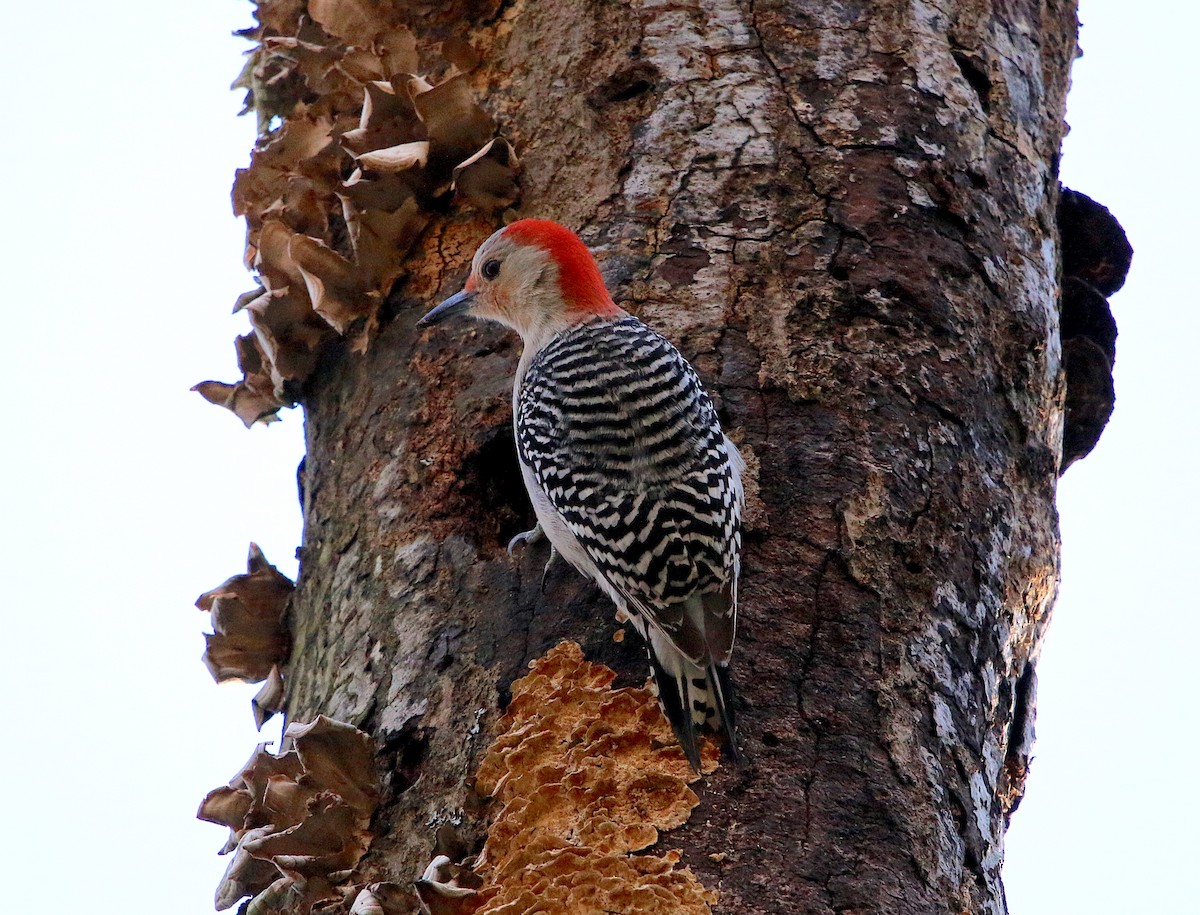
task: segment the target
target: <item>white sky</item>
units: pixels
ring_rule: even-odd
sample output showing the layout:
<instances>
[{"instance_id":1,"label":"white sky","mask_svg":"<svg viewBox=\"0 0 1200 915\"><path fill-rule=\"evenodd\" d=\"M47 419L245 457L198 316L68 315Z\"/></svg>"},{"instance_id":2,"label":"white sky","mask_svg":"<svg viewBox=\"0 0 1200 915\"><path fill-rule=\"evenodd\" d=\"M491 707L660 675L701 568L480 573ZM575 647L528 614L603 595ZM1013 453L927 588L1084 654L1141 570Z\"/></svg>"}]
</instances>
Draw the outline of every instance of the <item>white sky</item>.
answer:
<instances>
[{"instance_id":1,"label":"white sky","mask_svg":"<svg viewBox=\"0 0 1200 915\"><path fill-rule=\"evenodd\" d=\"M214 855L224 838L221 828L192 819L200 798L238 770L257 740L247 704L254 687L214 686L199 660L205 618L190 602L241 568L251 538L290 576L300 532L293 472L302 452L300 414L247 433L232 416L187 391L197 380L236 378L232 339L244 326L227 312L250 281L240 264L244 231L227 206L232 170L246 161L254 127L225 88L237 73L244 45L227 34L250 21L248 4L235 0L172 4L127 0L118 6L69 0L55 5L55 22L25 3L5 9L9 43L0 59L7 127L0 153L8 200L0 280L10 330L0 336L4 432L0 574L4 583L0 693L7 701L0 779L7 793L0 847L5 874L4 912L205 913L225 862ZM1200 31L1197 9L1165 0L1132 5L1116 0L1083 0L1085 58L1076 65L1063 178L1114 210L1137 248L1132 278L1113 303L1120 328L1117 412L1096 453L1070 470L1061 488L1065 580L1041 666L1037 758L1008 842L1007 886L1013 915L1200 912L1191 879L1200 851L1195 829L1193 671L1200 624L1192 589L1197 508L1192 348L1200 337L1187 218L1200 207L1191 170L1197 143L1192 44Z\"/></svg>"}]
</instances>

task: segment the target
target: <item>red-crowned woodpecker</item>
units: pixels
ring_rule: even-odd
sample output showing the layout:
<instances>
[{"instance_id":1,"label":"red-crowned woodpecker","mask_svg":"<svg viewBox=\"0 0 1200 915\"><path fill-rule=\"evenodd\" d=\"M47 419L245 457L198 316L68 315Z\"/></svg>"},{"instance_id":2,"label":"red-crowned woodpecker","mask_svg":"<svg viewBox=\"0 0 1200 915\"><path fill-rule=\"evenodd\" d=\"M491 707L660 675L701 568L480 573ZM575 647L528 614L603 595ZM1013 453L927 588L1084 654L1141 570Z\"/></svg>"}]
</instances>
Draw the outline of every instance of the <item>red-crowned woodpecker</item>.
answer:
<instances>
[{"instance_id":1,"label":"red-crowned woodpecker","mask_svg":"<svg viewBox=\"0 0 1200 915\"><path fill-rule=\"evenodd\" d=\"M693 768L700 769L696 727L705 724L724 732L729 750L736 755L732 685L728 668L735 633L744 465L736 448L723 433L712 402L693 369L672 344L614 303L589 250L573 232L553 222L526 218L494 233L477 250L465 288L424 315L423 326L460 314L498 322L520 333L524 346L514 380L513 407L518 460L538 521L536 528L514 538L508 547L546 535L554 549L604 590L644 638L660 701Z\"/></svg>"}]
</instances>

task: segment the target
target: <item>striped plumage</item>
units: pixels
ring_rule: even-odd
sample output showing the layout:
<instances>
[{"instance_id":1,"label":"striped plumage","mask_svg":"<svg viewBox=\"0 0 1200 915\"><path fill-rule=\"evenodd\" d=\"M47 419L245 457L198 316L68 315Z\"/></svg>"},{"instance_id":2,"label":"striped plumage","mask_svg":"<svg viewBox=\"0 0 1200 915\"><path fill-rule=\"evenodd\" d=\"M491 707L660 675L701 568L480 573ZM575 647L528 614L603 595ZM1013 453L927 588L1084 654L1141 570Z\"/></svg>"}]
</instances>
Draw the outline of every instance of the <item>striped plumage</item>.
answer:
<instances>
[{"instance_id":1,"label":"striped plumage","mask_svg":"<svg viewBox=\"0 0 1200 915\"><path fill-rule=\"evenodd\" d=\"M671 344L633 316L597 318L554 337L531 361L515 397L515 427L520 464L578 544L555 545L575 565L598 581L639 630L651 649L657 640L682 658L650 656L660 695L690 757L696 754L691 724L709 721L733 736L731 700L708 681L721 676L728 663L734 635L741 496L732 449L722 433L714 407L691 366Z\"/></svg>"},{"instance_id":2,"label":"striped plumage","mask_svg":"<svg viewBox=\"0 0 1200 915\"><path fill-rule=\"evenodd\" d=\"M729 749L735 753L732 696L728 665L734 637L742 504L741 457L722 432L714 407L692 367L668 341L612 304L587 250L572 233L551 223L524 220L496 234L479 249L465 293L473 311L515 327L526 342L512 393L519 463L540 525L554 548L604 590L644 638L660 700L693 767L700 768L695 726L706 723L726 734ZM458 309L454 298L427 317L437 320L443 308Z\"/></svg>"}]
</instances>

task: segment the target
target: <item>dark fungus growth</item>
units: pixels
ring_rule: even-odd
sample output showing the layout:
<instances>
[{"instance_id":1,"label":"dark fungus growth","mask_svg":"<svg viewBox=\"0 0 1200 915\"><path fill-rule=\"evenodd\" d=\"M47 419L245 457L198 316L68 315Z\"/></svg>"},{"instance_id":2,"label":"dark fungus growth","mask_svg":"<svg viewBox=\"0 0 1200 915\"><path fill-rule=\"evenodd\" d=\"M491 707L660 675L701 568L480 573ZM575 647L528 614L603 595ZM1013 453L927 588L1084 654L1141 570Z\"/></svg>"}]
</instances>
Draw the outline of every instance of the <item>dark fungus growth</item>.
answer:
<instances>
[{"instance_id":1,"label":"dark fungus growth","mask_svg":"<svg viewBox=\"0 0 1200 915\"><path fill-rule=\"evenodd\" d=\"M1060 327L1066 388L1061 472L1094 449L1116 405L1112 374L1116 351L1117 327L1107 299L1123 286L1134 253L1121 226L1108 209L1083 194L1063 187L1057 212L1063 268Z\"/></svg>"}]
</instances>

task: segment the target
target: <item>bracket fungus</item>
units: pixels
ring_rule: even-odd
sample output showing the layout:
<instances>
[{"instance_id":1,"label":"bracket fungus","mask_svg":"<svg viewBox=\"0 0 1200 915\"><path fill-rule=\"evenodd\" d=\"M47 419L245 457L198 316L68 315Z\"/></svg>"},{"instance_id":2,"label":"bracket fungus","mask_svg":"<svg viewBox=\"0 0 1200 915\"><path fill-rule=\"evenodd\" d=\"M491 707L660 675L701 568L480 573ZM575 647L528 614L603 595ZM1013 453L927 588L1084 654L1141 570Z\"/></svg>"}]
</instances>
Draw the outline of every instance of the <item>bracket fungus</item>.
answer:
<instances>
[{"instance_id":1,"label":"bracket fungus","mask_svg":"<svg viewBox=\"0 0 1200 915\"><path fill-rule=\"evenodd\" d=\"M217 682L235 679L258 683L269 678L274 667L286 659L289 635L282 619L294 589L293 582L268 561L256 543L250 543L246 573L233 576L215 588L201 595L195 602L199 609L210 614L213 633L206 635L206 649L202 659Z\"/></svg>"},{"instance_id":2,"label":"bracket fungus","mask_svg":"<svg viewBox=\"0 0 1200 915\"><path fill-rule=\"evenodd\" d=\"M498 732L475 776L476 791L497 806L480 853L470 857L444 825L438 832L434 857L413 885L421 915L519 915L536 912L551 915L602 915L606 912L635 912L647 915L707 915L717 894L703 886L674 850L661 855L638 854L658 842L661 832L684 824L700 800L688 785L699 777L690 766L653 694L646 688L614 689L615 671L586 660L578 643L564 641L530 664L530 674L512 683L512 700L498 724ZM412 894L393 882L367 885L355 900L350 915L408 915ZM719 752L714 740L703 740L702 761L705 773L717 769Z\"/></svg>"},{"instance_id":3,"label":"bracket fungus","mask_svg":"<svg viewBox=\"0 0 1200 915\"><path fill-rule=\"evenodd\" d=\"M278 665L272 665L271 671L263 686L251 701L256 727L260 730L265 723L276 714L284 710L285 694L284 684L281 671Z\"/></svg>"},{"instance_id":4,"label":"bracket fungus","mask_svg":"<svg viewBox=\"0 0 1200 915\"><path fill-rule=\"evenodd\" d=\"M661 856L634 854L657 843L661 831L682 825L700 800L688 785L696 779L652 693L646 688L612 689L616 672L585 660L578 644L564 641L530 665L531 673L512 684L513 699L499 723L499 733L479 768L476 789L500 806L474 870L483 882L471 895L477 912L490 914L526 912L566 913L614 911L682 915L707 913L716 895L704 887L673 850ZM705 772L717 768L718 752L715 742L705 739L701 752Z\"/></svg>"},{"instance_id":5,"label":"bracket fungus","mask_svg":"<svg viewBox=\"0 0 1200 915\"><path fill-rule=\"evenodd\" d=\"M412 903L412 889L393 882L376 882L363 887L355 897L349 910L349 915L408 915L415 910Z\"/></svg>"},{"instance_id":6,"label":"bracket fungus","mask_svg":"<svg viewBox=\"0 0 1200 915\"><path fill-rule=\"evenodd\" d=\"M370 843L369 824L380 794L374 759L374 746L367 735L350 725L319 716L312 723L289 725L285 734L285 751L275 756L261 743L245 766L226 785L209 793L199 807L197 818L229 827L230 836L220 853L233 856L215 893L216 910L227 910L246 897L253 897L243 910L249 912L307 913L325 902L346 903L352 890L345 884Z\"/></svg>"},{"instance_id":7,"label":"bracket fungus","mask_svg":"<svg viewBox=\"0 0 1200 915\"><path fill-rule=\"evenodd\" d=\"M273 714L283 710L284 688L280 665L286 660L290 646L290 637L284 619L294 588L293 582L268 561L256 543L250 543L246 573L234 576L197 598L196 607L209 614L213 632L205 635L206 647L202 659L217 683L235 679L250 682L267 681L252 701L254 716L259 729Z\"/></svg>"},{"instance_id":8,"label":"bracket fungus","mask_svg":"<svg viewBox=\"0 0 1200 915\"><path fill-rule=\"evenodd\" d=\"M1109 298L1123 286L1132 262L1133 250L1120 224L1107 208L1082 193L1063 187L1057 212L1057 220L1061 238L1064 275L1079 278L1097 289L1103 297Z\"/></svg>"},{"instance_id":9,"label":"bracket fungus","mask_svg":"<svg viewBox=\"0 0 1200 915\"><path fill-rule=\"evenodd\" d=\"M1121 226L1109 210L1082 193L1063 187L1057 212L1063 267L1060 330L1066 388L1062 453L1060 473L1094 449L1115 407L1115 392L1112 375L1116 351L1117 327L1107 299L1123 286L1134 254Z\"/></svg>"},{"instance_id":10,"label":"bracket fungus","mask_svg":"<svg viewBox=\"0 0 1200 915\"><path fill-rule=\"evenodd\" d=\"M518 200L519 159L488 113L478 104L470 74L480 61L471 43L457 37L423 53L415 36L387 6L365 0L260 0L255 11L257 26L238 33L256 43L233 87L246 89L246 110L258 113L260 135L248 167L238 171L232 190L234 213L247 219L246 265L256 274L260 288L238 301L250 320L251 333L238 339L238 364L243 379L234 382L204 381L192 388L209 401L233 411L247 426L271 420L282 407L297 404L324 348L342 338L360 353L369 345L382 305L406 269L404 261L435 213L443 212L451 201L467 204L492 217ZM428 59L436 78L421 75L423 57Z\"/></svg>"},{"instance_id":11,"label":"bracket fungus","mask_svg":"<svg viewBox=\"0 0 1200 915\"><path fill-rule=\"evenodd\" d=\"M467 915L478 911L478 890L483 884L482 878L472 869L473 859L456 865L448 855L440 854L434 857L414 886L422 915Z\"/></svg>"}]
</instances>

